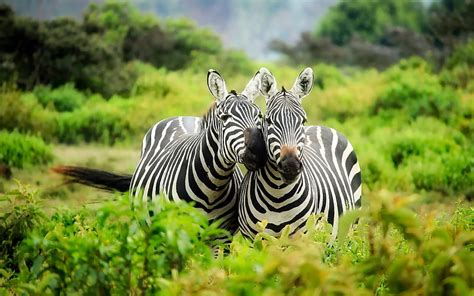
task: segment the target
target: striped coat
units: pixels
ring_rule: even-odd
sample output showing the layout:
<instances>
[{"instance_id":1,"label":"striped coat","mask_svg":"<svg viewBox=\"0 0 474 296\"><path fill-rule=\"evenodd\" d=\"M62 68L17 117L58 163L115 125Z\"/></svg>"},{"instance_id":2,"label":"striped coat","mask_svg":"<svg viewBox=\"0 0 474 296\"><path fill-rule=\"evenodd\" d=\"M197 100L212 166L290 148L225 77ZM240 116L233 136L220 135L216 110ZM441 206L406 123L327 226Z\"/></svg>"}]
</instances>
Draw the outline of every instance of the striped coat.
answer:
<instances>
[{"instance_id":1,"label":"striped coat","mask_svg":"<svg viewBox=\"0 0 474 296\"><path fill-rule=\"evenodd\" d=\"M252 167L264 160L253 154L250 148L246 144L251 136L256 142L263 141L260 130L261 120L260 109L252 102L257 95L260 78L258 72L240 95L233 91L227 92L224 80L216 71L210 71L208 77L208 86L217 101L202 119L194 117L175 117L160 121L148 131L143 140L140 160L132 177L130 185L130 193L133 203L147 203L162 196L171 201L183 200L192 202L208 216L210 221L221 220L223 227L233 231L236 227L237 196L243 176L236 163L245 162Z\"/></svg>"},{"instance_id":2,"label":"striped coat","mask_svg":"<svg viewBox=\"0 0 474 296\"><path fill-rule=\"evenodd\" d=\"M306 115L301 105L301 99L310 92L313 81L312 69L307 69L301 73L291 90L276 91L276 83L270 72L264 68L260 70L262 74L262 92L267 95L267 111L263 128L268 156L268 160L265 166L257 171L249 172L244 178L240 193L238 222L240 231L246 236L253 237L259 230L257 223L263 220L267 221L265 232L278 237L285 225L290 225L292 233L305 228L309 215L316 213L324 213L333 227L333 238L337 232L339 218L345 211L359 207L361 202L361 177L359 165L353 147L345 137L334 129L321 126L304 126Z\"/></svg>"}]
</instances>

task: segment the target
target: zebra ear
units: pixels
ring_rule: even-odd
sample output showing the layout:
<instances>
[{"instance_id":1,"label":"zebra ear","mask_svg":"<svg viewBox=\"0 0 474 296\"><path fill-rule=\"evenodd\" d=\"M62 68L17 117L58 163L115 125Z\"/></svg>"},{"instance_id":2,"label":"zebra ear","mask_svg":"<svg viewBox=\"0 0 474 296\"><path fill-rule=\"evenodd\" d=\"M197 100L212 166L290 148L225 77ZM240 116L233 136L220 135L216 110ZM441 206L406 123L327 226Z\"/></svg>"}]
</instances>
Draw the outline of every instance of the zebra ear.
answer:
<instances>
[{"instance_id":1,"label":"zebra ear","mask_svg":"<svg viewBox=\"0 0 474 296\"><path fill-rule=\"evenodd\" d=\"M298 96L300 100L304 97L310 93L313 87L314 77L313 71L312 69L308 67L300 73L293 86L291 90L291 92Z\"/></svg>"},{"instance_id":2,"label":"zebra ear","mask_svg":"<svg viewBox=\"0 0 474 296\"><path fill-rule=\"evenodd\" d=\"M261 74L259 70L254 76L248 83L245 88L242 92L242 95L246 96L249 100L249 101L254 102L255 98L258 96L260 88L261 78Z\"/></svg>"},{"instance_id":3,"label":"zebra ear","mask_svg":"<svg viewBox=\"0 0 474 296\"><path fill-rule=\"evenodd\" d=\"M267 103L269 99L277 93L277 85L275 77L273 76L269 70L263 67L259 70L261 77L260 90L263 95L266 96Z\"/></svg>"},{"instance_id":4,"label":"zebra ear","mask_svg":"<svg viewBox=\"0 0 474 296\"><path fill-rule=\"evenodd\" d=\"M226 98L228 94L225 82L221 75L216 71L212 69L209 69L207 77L207 82L208 88L211 93L215 98L218 103Z\"/></svg>"}]
</instances>

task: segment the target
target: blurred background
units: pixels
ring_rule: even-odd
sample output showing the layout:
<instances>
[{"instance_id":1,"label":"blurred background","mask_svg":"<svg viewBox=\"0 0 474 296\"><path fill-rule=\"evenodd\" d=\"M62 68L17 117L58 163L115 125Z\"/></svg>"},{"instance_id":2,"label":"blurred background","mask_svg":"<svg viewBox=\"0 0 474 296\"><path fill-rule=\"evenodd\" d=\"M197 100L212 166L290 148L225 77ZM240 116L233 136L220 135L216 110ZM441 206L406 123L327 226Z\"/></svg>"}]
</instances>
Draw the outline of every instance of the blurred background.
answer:
<instances>
[{"instance_id":1,"label":"blurred background","mask_svg":"<svg viewBox=\"0 0 474 296\"><path fill-rule=\"evenodd\" d=\"M421 201L449 202L474 198L474 66L474 0L412 0L293 0L289 1L259 0L255 1L179 0L94 1L90 0L0 0L0 193L16 187L15 179L35 187L46 204L93 205L109 197L105 194L71 185L61 187L61 179L49 173L48 168L55 164L81 165L131 174L138 159L141 139L150 126L163 118L179 115L203 115L212 102L206 86L206 74L209 67L217 70L225 77L229 89L242 90L246 83L261 66L267 67L274 73L279 84L289 87L303 67L312 66L316 76L315 89L304 101L310 124L320 124L335 128L347 136L355 148L361 163L365 194L370 195L384 190L392 193L403 192L417 195Z\"/></svg>"}]
</instances>

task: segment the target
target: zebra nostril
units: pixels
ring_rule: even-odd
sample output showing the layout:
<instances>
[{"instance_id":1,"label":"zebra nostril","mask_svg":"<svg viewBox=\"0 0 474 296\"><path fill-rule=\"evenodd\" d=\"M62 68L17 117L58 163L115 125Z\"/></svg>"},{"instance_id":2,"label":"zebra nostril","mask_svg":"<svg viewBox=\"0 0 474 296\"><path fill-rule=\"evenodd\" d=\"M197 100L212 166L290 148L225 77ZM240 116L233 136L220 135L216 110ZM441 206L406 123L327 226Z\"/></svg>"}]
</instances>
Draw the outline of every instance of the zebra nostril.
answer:
<instances>
[{"instance_id":1,"label":"zebra nostril","mask_svg":"<svg viewBox=\"0 0 474 296\"><path fill-rule=\"evenodd\" d=\"M301 171L302 167L302 162L298 159L295 157L284 157L277 165L278 169L286 173L297 173Z\"/></svg>"}]
</instances>

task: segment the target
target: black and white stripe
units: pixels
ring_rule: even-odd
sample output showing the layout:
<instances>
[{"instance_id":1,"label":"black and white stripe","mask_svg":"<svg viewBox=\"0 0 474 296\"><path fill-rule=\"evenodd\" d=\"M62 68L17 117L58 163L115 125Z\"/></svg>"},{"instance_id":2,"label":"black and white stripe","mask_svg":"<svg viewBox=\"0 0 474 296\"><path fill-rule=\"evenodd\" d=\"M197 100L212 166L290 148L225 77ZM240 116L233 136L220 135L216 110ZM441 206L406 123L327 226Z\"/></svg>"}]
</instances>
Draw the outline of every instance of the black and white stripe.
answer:
<instances>
[{"instance_id":1,"label":"black and white stripe","mask_svg":"<svg viewBox=\"0 0 474 296\"><path fill-rule=\"evenodd\" d=\"M277 92L275 79L267 69L263 68L259 71L262 76L261 90L267 97L267 109L263 129L268 156L267 164L259 170L250 172L245 176L240 193L238 220L240 230L245 236L253 237L259 230L258 221L267 221L265 232L278 237L286 225L290 225L292 233L304 228L309 216L314 213L324 213L333 227L333 238L337 232L339 218L345 211L359 207L361 202L361 175L358 161L352 146L344 136L333 129L321 126L304 126L306 115L301 105L301 99L311 91L313 80L313 72L309 67L301 73L290 91L283 89Z\"/></svg>"},{"instance_id":2,"label":"black and white stripe","mask_svg":"<svg viewBox=\"0 0 474 296\"><path fill-rule=\"evenodd\" d=\"M243 176L236 163L245 161L250 153L245 140L250 131L257 131L261 142L261 114L259 109L253 102L259 91L260 76L259 71L250 81L240 96L235 91L227 92L224 80L216 71L210 70L208 76L208 86L216 101L203 118L189 117L176 117L163 120L159 122L148 131L143 140L140 160L133 175L130 185L130 195L134 202L147 203L163 196L167 199L173 201L182 200L194 202L195 206L205 212L211 221L221 219L223 227L234 230L236 226L237 195Z\"/></svg>"}]
</instances>

